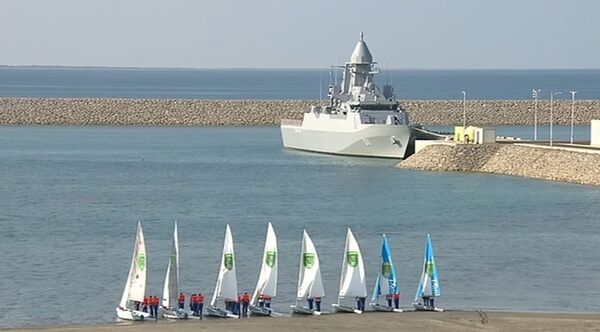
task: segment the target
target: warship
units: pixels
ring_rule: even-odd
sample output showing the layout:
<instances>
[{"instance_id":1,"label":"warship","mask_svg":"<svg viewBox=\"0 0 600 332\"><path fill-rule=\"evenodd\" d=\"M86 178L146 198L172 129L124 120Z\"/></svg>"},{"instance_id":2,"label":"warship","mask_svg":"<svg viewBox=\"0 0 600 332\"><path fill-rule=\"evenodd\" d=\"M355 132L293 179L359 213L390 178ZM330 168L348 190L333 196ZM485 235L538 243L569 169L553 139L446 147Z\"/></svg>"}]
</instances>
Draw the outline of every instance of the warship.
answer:
<instances>
[{"instance_id":1,"label":"warship","mask_svg":"<svg viewBox=\"0 0 600 332\"><path fill-rule=\"evenodd\" d=\"M414 141L416 136L426 134L417 126L411 126L408 112L402 109L389 86L384 87L384 93L375 85L374 78L380 71L361 33L360 38L353 51L349 61L344 66L332 67L343 71L342 81L339 85L335 82L330 83L328 94L329 100L328 105L315 105L305 112L302 120L283 119L280 126L284 148L332 154L358 156L392 158L405 158L414 152Z\"/></svg>"}]
</instances>

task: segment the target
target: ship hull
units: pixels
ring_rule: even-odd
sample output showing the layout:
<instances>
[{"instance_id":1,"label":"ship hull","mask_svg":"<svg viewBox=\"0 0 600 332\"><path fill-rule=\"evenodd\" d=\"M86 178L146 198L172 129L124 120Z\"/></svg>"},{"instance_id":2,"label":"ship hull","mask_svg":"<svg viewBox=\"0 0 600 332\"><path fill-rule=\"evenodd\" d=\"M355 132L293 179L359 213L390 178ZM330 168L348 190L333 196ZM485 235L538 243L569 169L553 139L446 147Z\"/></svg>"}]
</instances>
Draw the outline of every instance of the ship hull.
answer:
<instances>
[{"instance_id":1,"label":"ship hull","mask_svg":"<svg viewBox=\"0 0 600 332\"><path fill-rule=\"evenodd\" d=\"M414 133L411 127L406 125L375 125L365 125L354 130L342 130L336 131L305 128L295 125L281 125L281 132L284 148L339 155L404 159L414 152Z\"/></svg>"}]
</instances>

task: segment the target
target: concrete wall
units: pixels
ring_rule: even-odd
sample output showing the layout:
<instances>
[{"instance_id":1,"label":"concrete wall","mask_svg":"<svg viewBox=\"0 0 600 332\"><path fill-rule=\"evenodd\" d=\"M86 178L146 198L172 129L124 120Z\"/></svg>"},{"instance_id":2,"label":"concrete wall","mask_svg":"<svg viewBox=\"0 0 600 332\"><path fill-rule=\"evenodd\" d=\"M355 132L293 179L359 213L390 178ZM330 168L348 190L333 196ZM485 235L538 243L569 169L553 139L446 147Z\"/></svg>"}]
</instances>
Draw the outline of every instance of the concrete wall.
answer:
<instances>
[{"instance_id":1,"label":"concrete wall","mask_svg":"<svg viewBox=\"0 0 600 332\"><path fill-rule=\"evenodd\" d=\"M591 145L595 145L600 146L600 120L592 120L591 123Z\"/></svg>"},{"instance_id":2,"label":"concrete wall","mask_svg":"<svg viewBox=\"0 0 600 332\"><path fill-rule=\"evenodd\" d=\"M33 124L74 125L278 125L283 118L302 119L302 113L318 102L309 100L194 100L122 99L16 98L0 98L0 124L28 125ZM533 101L525 100L482 100L468 102L467 124L476 126L491 125L514 125L533 124ZM402 107L409 111L412 122L428 125L451 125L462 124L462 100L435 100L417 101L401 101ZM600 100L584 101L576 101L575 122L579 124L589 124L591 119L600 119ZM570 124L570 101L556 101L554 115L556 124ZM549 103L542 101L539 105L539 124L549 123Z\"/></svg>"},{"instance_id":3,"label":"concrete wall","mask_svg":"<svg viewBox=\"0 0 600 332\"><path fill-rule=\"evenodd\" d=\"M540 148L510 144L491 144L475 145L459 144L455 146L441 145L433 145L429 146L398 164L398 168L435 171L461 171L490 173L519 176L600 186L600 154Z\"/></svg>"}]
</instances>

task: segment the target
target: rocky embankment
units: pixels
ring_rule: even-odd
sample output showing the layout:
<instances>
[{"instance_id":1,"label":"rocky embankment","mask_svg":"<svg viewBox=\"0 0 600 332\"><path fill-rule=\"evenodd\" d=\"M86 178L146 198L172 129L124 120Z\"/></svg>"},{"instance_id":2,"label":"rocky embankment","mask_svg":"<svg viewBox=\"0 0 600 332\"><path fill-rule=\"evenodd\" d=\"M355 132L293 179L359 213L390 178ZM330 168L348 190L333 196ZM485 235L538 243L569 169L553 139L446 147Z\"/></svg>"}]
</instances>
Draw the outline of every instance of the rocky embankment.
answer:
<instances>
[{"instance_id":1,"label":"rocky embankment","mask_svg":"<svg viewBox=\"0 0 600 332\"><path fill-rule=\"evenodd\" d=\"M309 106L320 102L309 100L191 100L169 99L123 99L103 98L97 99L75 98L0 98L0 124L21 125L189 125L202 126L225 125L255 126L260 125L279 125L281 118L300 119ZM517 125L532 124L534 117L534 103L529 100L472 100L467 103L467 123L475 125ZM458 100L414 100L401 102L402 107L409 111L412 122L427 125L449 125L462 124L463 104ZM600 100L582 100L576 102L575 124L589 124L590 119L600 119ZM559 124L570 124L571 101L561 100L554 103L554 123ZM540 101L538 107L539 123L549 123L549 101Z\"/></svg>"},{"instance_id":2,"label":"rocky embankment","mask_svg":"<svg viewBox=\"0 0 600 332\"><path fill-rule=\"evenodd\" d=\"M551 149L511 144L495 144L473 145L460 144L455 146L449 145L430 145L397 165L399 168L434 171L458 171L490 173L508 175L600 186L600 154Z\"/></svg>"}]
</instances>

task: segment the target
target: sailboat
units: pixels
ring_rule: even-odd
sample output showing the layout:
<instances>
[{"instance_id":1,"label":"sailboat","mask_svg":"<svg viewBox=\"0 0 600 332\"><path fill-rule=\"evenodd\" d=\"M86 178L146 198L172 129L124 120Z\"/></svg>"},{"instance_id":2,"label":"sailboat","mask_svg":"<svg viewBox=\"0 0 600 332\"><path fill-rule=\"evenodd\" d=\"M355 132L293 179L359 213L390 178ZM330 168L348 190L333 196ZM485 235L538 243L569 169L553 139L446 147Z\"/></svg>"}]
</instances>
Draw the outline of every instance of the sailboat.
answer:
<instances>
[{"instance_id":1,"label":"sailboat","mask_svg":"<svg viewBox=\"0 0 600 332\"><path fill-rule=\"evenodd\" d=\"M381 253L382 257L381 267L377 278L371 301L371 306L375 311L396 312L402 312L402 310L391 305L383 305L379 304L379 300L384 298L387 302L390 298L393 302L395 297L399 297L399 287L397 282L396 271L392 261L391 252L386 236L383 233L382 249Z\"/></svg>"},{"instance_id":2,"label":"sailboat","mask_svg":"<svg viewBox=\"0 0 600 332\"><path fill-rule=\"evenodd\" d=\"M177 221L174 225L173 239L170 257L166 272L163 290L162 302L161 304L164 318L177 319L188 319L188 314L184 309L180 309L178 305L179 303L178 299L179 289L179 247Z\"/></svg>"},{"instance_id":3,"label":"sailboat","mask_svg":"<svg viewBox=\"0 0 600 332\"><path fill-rule=\"evenodd\" d=\"M146 281L147 273L147 259L144 239L141 222L138 222L136 234L134 250L129 272L125 285L121 300L119 304L116 308L116 312L119 319L128 320L143 320L151 316L148 313L140 311L139 308L143 301L145 296Z\"/></svg>"},{"instance_id":4,"label":"sailboat","mask_svg":"<svg viewBox=\"0 0 600 332\"><path fill-rule=\"evenodd\" d=\"M278 259L277 238L271 223L268 223L267 232L263 254L261 269L255 291L254 291L249 308L252 315L270 316L274 313L270 305L270 300L276 296L277 286Z\"/></svg>"},{"instance_id":5,"label":"sailboat","mask_svg":"<svg viewBox=\"0 0 600 332\"><path fill-rule=\"evenodd\" d=\"M425 251L423 269L413 304L416 310L431 311L436 311L441 312L443 309L436 307L434 303L434 298L441 296L441 288L438 275L437 267L435 263L434 252L430 235L427 234L426 250Z\"/></svg>"},{"instance_id":6,"label":"sailboat","mask_svg":"<svg viewBox=\"0 0 600 332\"><path fill-rule=\"evenodd\" d=\"M219 306L225 304L225 302L236 303L238 294L236 276L235 261L233 239L230 226L227 224L226 229L221 264L216 286L210 304L207 308L207 313L212 316L234 318L238 318L240 317L231 311Z\"/></svg>"},{"instance_id":7,"label":"sailboat","mask_svg":"<svg viewBox=\"0 0 600 332\"><path fill-rule=\"evenodd\" d=\"M355 307L348 304L349 300L359 302L363 304L367 295L366 282L363 259L359 246L349 227L347 233L343 263L339 289L338 302L332 305L336 312L347 312L359 314L363 312L363 305Z\"/></svg>"},{"instance_id":8,"label":"sailboat","mask_svg":"<svg viewBox=\"0 0 600 332\"><path fill-rule=\"evenodd\" d=\"M321 298L325 296L320 269L320 265L318 255L315 247L311 239L305 229L303 232L302 248L300 260L299 277L298 283L297 298L296 304L291 306L294 313L311 315L320 315L321 311L316 310L312 308L301 306L299 301L305 301L309 299Z\"/></svg>"}]
</instances>

